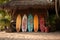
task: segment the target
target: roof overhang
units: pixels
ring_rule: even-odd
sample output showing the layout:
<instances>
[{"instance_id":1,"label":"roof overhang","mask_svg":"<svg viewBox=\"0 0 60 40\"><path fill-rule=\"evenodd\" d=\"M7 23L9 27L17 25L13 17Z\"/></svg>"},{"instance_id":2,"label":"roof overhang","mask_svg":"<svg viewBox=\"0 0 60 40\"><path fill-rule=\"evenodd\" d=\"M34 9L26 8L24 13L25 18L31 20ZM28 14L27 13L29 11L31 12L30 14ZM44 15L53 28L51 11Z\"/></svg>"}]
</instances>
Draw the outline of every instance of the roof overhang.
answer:
<instances>
[{"instance_id":1,"label":"roof overhang","mask_svg":"<svg viewBox=\"0 0 60 40\"><path fill-rule=\"evenodd\" d=\"M5 8L7 8L11 9L9 8L13 9L17 8L21 9L32 8L36 8L45 9L43 8L47 9L51 7L54 7L54 2L49 2L46 0L14 0L16 1L11 1L7 3L3 4L4 9Z\"/></svg>"}]
</instances>

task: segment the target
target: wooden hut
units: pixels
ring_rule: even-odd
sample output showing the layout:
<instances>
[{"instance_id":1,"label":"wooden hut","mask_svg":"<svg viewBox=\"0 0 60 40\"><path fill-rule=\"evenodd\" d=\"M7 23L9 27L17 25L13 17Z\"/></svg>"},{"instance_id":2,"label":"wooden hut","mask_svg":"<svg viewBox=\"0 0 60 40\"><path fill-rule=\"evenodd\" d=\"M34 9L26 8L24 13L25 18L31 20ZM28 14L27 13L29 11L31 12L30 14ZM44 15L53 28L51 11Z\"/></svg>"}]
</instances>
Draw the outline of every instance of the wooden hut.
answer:
<instances>
[{"instance_id":1,"label":"wooden hut","mask_svg":"<svg viewBox=\"0 0 60 40\"><path fill-rule=\"evenodd\" d=\"M27 14L28 15L30 13L32 13L33 17L35 13L36 14L39 16L42 16L47 17L47 13L49 8L51 9L54 8L54 0L12 0L2 5L0 5L0 8L3 9L7 10L11 15L12 20L14 20L15 21L18 14L22 14L20 15L23 16L23 14Z\"/></svg>"},{"instance_id":2,"label":"wooden hut","mask_svg":"<svg viewBox=\"0 0 60 40\"><path fill-rule=\"evenodd\" d=\"M48 9L54 7L54 0L50 1L48 0L13 0L9 1L9 2L4 4L0 6L0 8L7 10L8 10L9 13L9 10L12 16L12 19L15 19L19 12L22 16L24 13L28 15L28 14L32 12L33 16L35 13L38 14L40 17L40 14L43 15L41 14L46 15L48 10Z\"/></svg>"}]
</instances>

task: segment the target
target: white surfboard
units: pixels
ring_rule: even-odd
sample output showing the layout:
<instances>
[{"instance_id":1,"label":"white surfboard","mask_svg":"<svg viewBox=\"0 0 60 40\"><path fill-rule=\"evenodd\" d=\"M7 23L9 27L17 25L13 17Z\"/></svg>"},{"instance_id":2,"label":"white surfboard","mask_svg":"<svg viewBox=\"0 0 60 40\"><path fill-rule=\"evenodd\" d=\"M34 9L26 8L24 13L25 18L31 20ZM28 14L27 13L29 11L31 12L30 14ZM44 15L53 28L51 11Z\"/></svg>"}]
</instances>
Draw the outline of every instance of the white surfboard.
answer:
<instances>
[{"instance_id":1,"label":"white surfboard","mask_svg":"<svg viewBox=\"0 0 60 40\"><path fill-rule=\"evenodd\" d=\"M22 32L26 32L27 30L27 15L26 17L25 13L22 19Z\"/></svg>"}]
</instances>

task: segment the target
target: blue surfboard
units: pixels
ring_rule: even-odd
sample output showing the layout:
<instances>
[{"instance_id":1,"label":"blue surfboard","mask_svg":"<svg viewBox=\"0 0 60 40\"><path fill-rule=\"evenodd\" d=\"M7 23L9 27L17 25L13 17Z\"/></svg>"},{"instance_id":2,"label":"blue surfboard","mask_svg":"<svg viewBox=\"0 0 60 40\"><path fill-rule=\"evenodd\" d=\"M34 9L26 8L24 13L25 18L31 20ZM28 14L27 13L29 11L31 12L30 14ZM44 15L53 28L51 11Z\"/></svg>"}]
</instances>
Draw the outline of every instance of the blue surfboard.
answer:
<instances>
[{"instance_id":1,"label":"blue surfboard","mask_svg":"<svg viewBox=\"0 0 60 40\"><path fill-rule=\"evenodd\" d=\"M30 14L29 13L28 20L28 31L31 32L33 31L33 16Z\"/></svg>"}]
</instances>

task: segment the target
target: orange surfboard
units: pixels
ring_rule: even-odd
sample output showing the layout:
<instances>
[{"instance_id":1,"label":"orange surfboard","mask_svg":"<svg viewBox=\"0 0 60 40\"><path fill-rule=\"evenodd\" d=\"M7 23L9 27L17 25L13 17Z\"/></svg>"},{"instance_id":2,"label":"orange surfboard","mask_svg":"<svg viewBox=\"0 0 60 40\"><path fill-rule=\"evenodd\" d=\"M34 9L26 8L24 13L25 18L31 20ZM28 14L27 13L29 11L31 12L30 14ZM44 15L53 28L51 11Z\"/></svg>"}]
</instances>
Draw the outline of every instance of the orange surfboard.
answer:
<instances>
[{"instance_id":1,"label":"orange surfboard","mask_svg":"<svg viewBox=\"0 0 60 40\"><path fill-rule=\"evenodd\" d=\"M35 15L34 18L34 32L37 32L38 30L38 15Z\"/></svg>"},{"instance_id":2,"label":"orange surfboard","mask_svg":"<svg viewBox=\"0 0 60 40\"><path fill-rule=\"evenodd\" d=\"M16 20L16 31L19 32L20 31L21 23L21 17L19 13Z\"/></svg>"}]
</instances>

